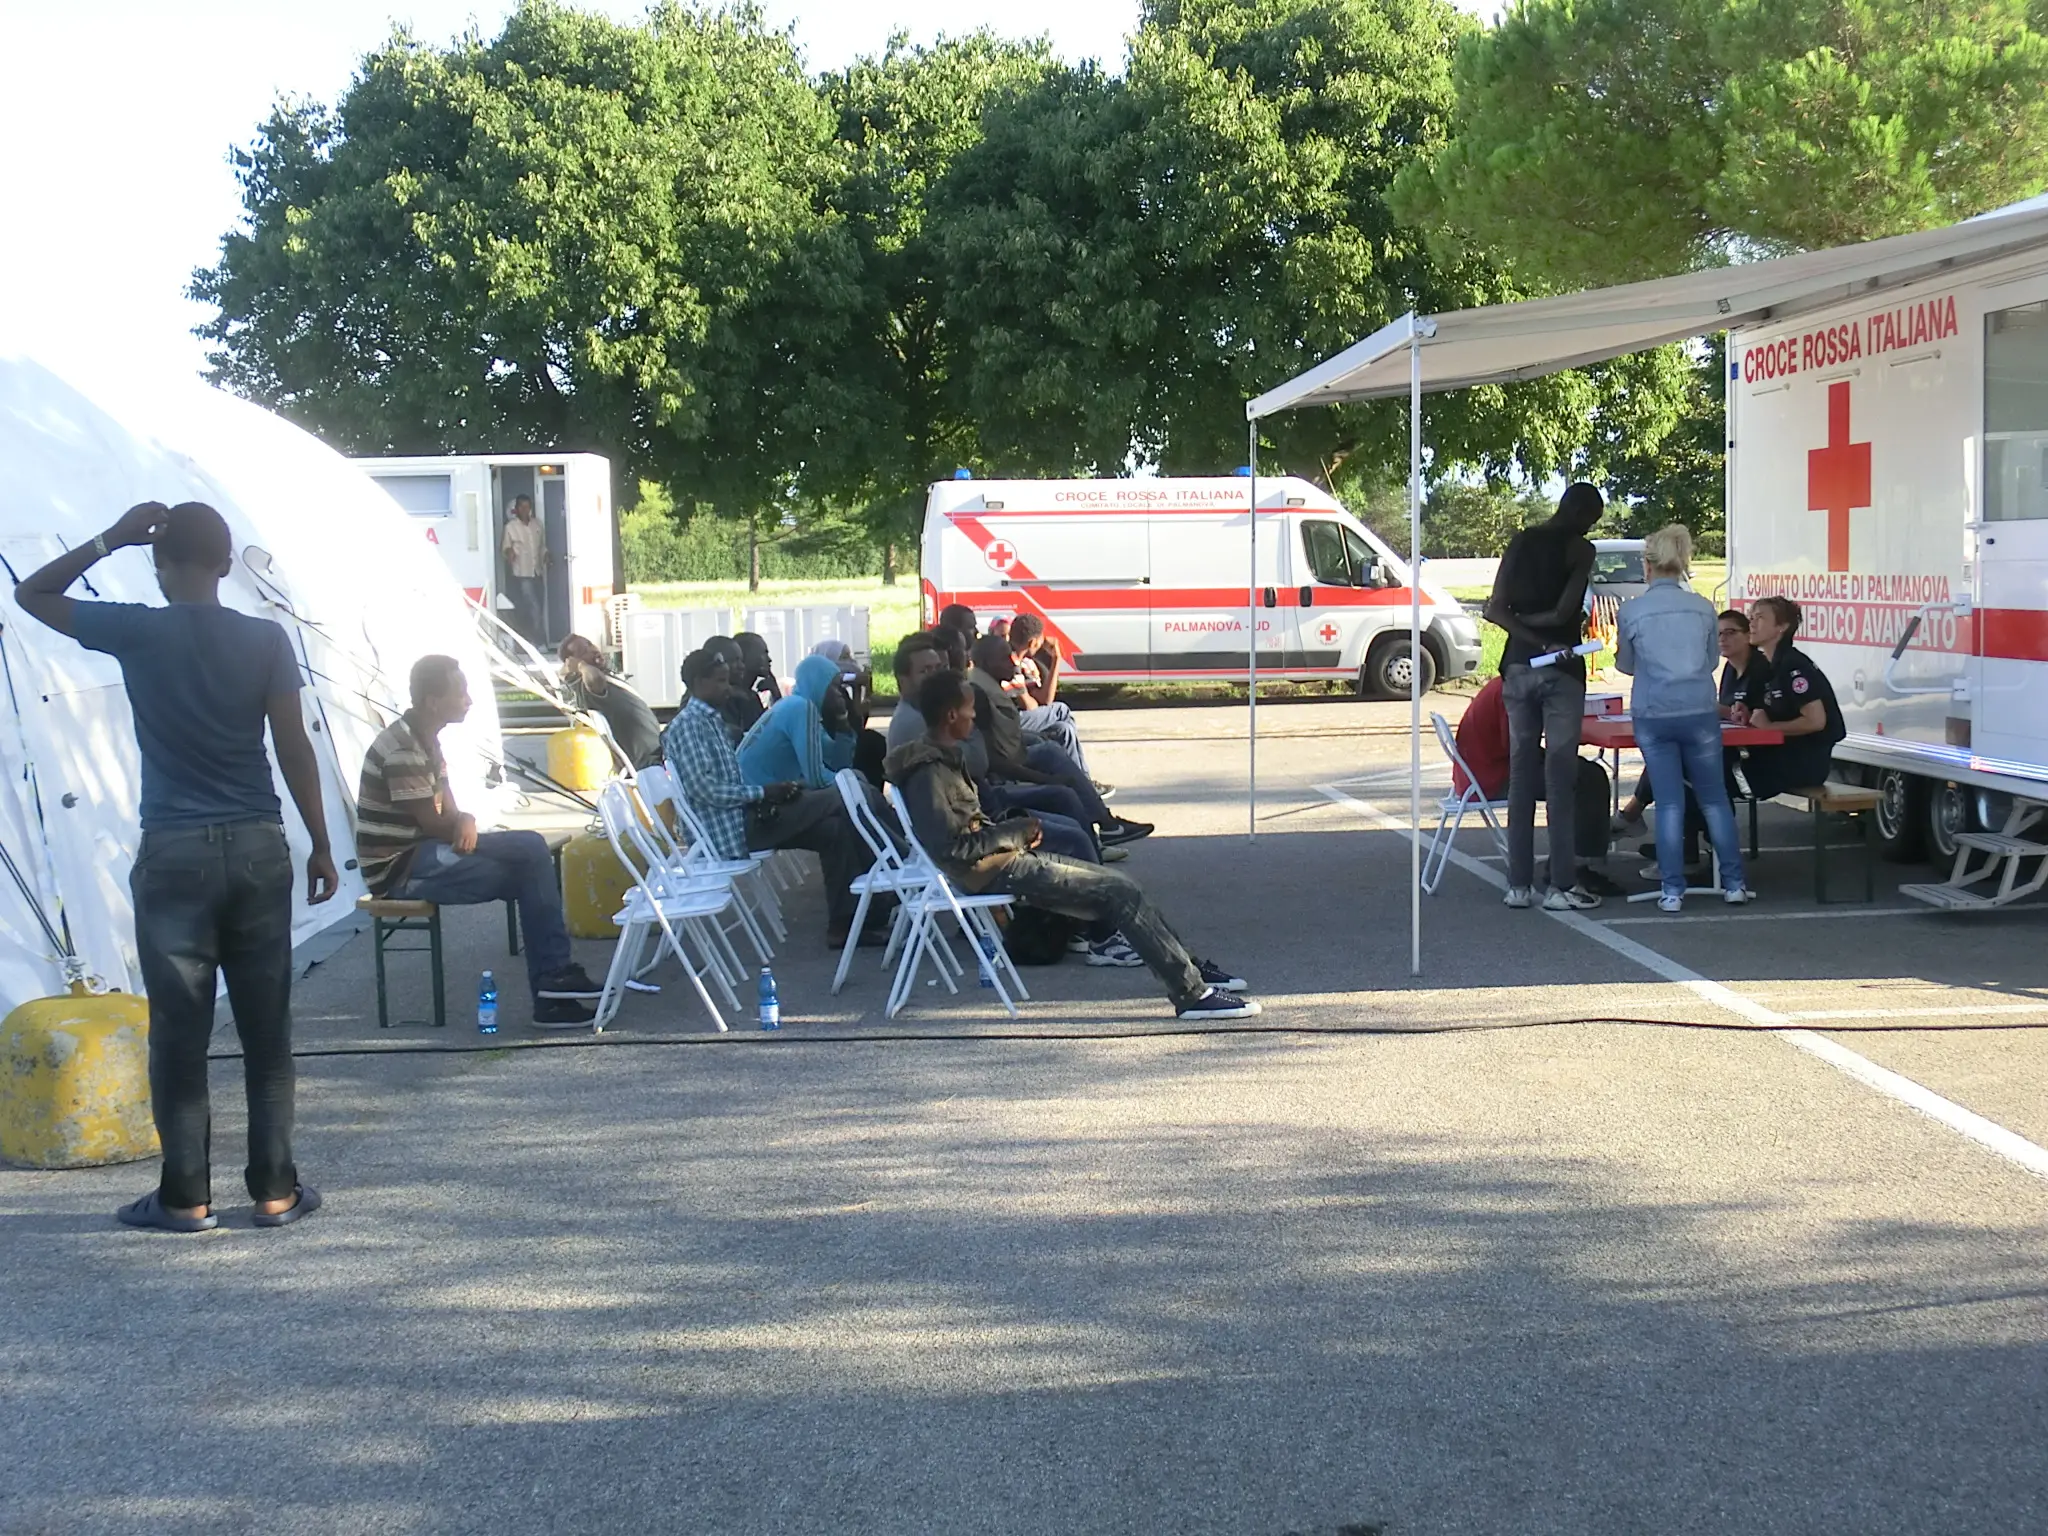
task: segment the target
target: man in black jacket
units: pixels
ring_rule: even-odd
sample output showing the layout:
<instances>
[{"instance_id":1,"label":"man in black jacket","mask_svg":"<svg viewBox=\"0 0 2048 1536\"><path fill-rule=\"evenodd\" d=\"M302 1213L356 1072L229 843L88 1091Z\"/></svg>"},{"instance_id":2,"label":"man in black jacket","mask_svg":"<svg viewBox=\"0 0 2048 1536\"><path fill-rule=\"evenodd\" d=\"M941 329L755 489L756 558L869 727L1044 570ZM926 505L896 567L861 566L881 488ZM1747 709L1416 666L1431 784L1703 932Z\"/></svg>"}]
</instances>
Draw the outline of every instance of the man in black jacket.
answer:
<instances>
[{"instance_id":1,"label":"man in black jacket","mask_svg":"<svg viewBox=\"0 0 2048 1536\"><path fill-rule=\"evenodd\" d=\"M947 670L925 680L917 701L928 726L927 736L889 754L885 771L902 795L920 844L954 883L969 893L998 892L1084 922L1090 939L1101 944L1120 931L1138 957L1161 980L1180 1019L1232 1019L1260 1013L1257 1002L1233 994L1244 990L1246 982L1211 964L1193 960L1137 884L1119 872L1038 851L1042 829L1029 815L989 822L962 761L960 746L975 730L974 689L959 673Z\"/></svg>"}]
</instances>

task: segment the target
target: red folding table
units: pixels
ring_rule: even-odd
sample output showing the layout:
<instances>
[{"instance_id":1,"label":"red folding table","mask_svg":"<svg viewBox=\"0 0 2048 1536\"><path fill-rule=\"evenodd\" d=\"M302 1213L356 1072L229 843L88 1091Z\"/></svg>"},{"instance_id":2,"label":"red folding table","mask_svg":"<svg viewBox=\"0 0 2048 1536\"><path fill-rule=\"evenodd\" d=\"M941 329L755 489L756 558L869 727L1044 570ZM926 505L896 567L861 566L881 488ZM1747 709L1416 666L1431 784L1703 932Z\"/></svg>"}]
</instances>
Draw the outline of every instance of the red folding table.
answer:
<instances>
[{"instance_id":1,"label":"red folding table","mask_svg":"<svg viewBox=\"0 0 2048 1536\"><path fill-rule=\"evenodd\" d=\"M1582 723L1581 742L1594 747L1598 753L1611 754L1614 790L1618 809L1620 790L1620 761L1623 750L1637 745L1631 716L1625 714L1588 715ZM1773 728L1750 725L1738 726L1724 720L1721 724L1723 749L1783 744L1784 732ZM1722 895L1718 853L1712 855L1713 883L1707 887L1687 887L1687 895ZM1654 901L1662 892L1653 890L1628 897L1629 902Z\"/></svg>"}]
</instances>

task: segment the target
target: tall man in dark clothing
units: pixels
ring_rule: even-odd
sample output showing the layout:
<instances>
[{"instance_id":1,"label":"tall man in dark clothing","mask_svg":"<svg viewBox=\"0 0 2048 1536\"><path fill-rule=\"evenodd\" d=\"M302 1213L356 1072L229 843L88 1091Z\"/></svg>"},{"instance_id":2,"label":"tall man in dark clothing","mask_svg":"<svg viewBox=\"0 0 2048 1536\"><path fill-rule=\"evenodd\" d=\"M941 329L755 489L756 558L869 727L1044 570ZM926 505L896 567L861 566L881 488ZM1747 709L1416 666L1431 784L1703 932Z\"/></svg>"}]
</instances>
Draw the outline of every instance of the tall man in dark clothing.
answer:
<instances>
[{"instance_id":1,"label":"tall man in dark clothing","mask_svg":"<svg viewBox=\"0 0 2048 1536\"><path fill-rule=\"evenodd\" d=\"M292 864L264 742L266 723L280 770L313 843L307 863L307 900L324 903L339 887L322 806L318 765L300 713L301 674L288 637L278 624L222 607L217 588L232 566L230 529L215 508L194 501L170 507L151 501L132 508L109 530L32 574L14 589L19 608L45 625L119 661L141 758L140 845L131 875L138 952L150 1011L149 1076L163 1163L160 1186L116 1213L128 1225L188 1233L212 1229L207 1062L218 978L224 977L243 1053L250 1149L246 1180L258 1226L283 1226L319 1208L319 1193L299 1181L291 1147L294 1095L290 1016ZM151 546L166 607L75 600L63 594L88 568L124 546Z\"/></svg>"},{"instance_id":2,"label":"tall man in dark clothing","mask_svg":"<svg viewBox=\"0 0 2048 1536\"><path fill-rule=\"evenodd\" d=\"M1583 633L1584 603L1595 552L1587 536L1604 512L1602 497L1594 486L1581 482L1568 486L1551 520L1516 533L1504 554L1483 616L1508 632L1501 671L1509 716L1510 760L1507 906L1525 908L1534 904L1534 812L1540 782L1547 809L1550 889L1542 904L1548 910L1580 910L1598 906L1601 899L1574 883L1574 794L1586 688L1584 659L1567 653L1540 667L1531 663L1578 645Z\"/></svg>"}]
</instances>

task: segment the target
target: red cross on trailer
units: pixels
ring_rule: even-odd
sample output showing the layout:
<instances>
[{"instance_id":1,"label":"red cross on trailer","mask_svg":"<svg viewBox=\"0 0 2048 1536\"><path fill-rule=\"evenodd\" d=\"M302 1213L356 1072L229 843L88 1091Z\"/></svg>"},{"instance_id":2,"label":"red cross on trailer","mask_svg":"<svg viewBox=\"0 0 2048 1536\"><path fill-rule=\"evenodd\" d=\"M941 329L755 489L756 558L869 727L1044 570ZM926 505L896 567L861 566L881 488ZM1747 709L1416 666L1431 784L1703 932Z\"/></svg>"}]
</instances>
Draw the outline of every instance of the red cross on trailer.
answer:
<instances>
[{"instance_id":1,"label":"red cross on trailer","mask_svg":"<svg viewBox=\"0 0 2048 1536\"><path fill-rule=\"evenodd\" d=\"M1872 505L1872 443L1851 443L1850 414L1851 382L1843 379L1828 386L1828 446L1808 451L1808 510L1827 512L1827 570L1849 570L1850 511Z\"/></svg>"}]
</instances>

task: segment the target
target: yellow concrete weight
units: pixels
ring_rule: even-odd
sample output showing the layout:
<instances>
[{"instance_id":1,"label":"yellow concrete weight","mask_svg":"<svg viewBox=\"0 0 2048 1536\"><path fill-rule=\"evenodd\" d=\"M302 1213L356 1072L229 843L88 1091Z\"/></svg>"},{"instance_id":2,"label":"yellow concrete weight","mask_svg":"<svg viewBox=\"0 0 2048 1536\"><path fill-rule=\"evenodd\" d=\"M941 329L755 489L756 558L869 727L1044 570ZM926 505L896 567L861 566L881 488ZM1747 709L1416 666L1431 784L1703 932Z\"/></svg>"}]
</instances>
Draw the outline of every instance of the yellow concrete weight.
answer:
<instances>
[{"instance_id":1,"label":"yellow concrete weight","mask_svg":"<svg viewBox=\"0 0 2048 1536\"><path fill-rule=\"evenodd\" d=\"M587 727L574 726L551 734L547 740L546 763L548 775L566 788L579 791L599 790L614 774L614 760L610 749L602 736Z\"/></svg>"},{"instance_id":2,"label":"yellow concrete weight","mask_svg":"<svg viewBox=\"0 0 2048 1536\"><path fill-rule=\"evenodd\" d=\"M565 923L570 936L582 939L611 939L619 933L612 919L622 906L633 880L603 833L586 833L573 839L562 849L561 864Z\"/></svg>"},{"instance_id":3,"label":"yellow concrete weight","mask_svg":"<svg viewBox=\"0 0 2048 1536\"><path fill-rule=\"evenodd\" d=\"M0 1024L0 1158L35 1168L87 1167L135 1161L156 1155L160 1147L152 1120L148 1070L148 1005L144 998L128 994L78 995L33 1000L16 1007Z\"/></svg>"}]
</instances>

